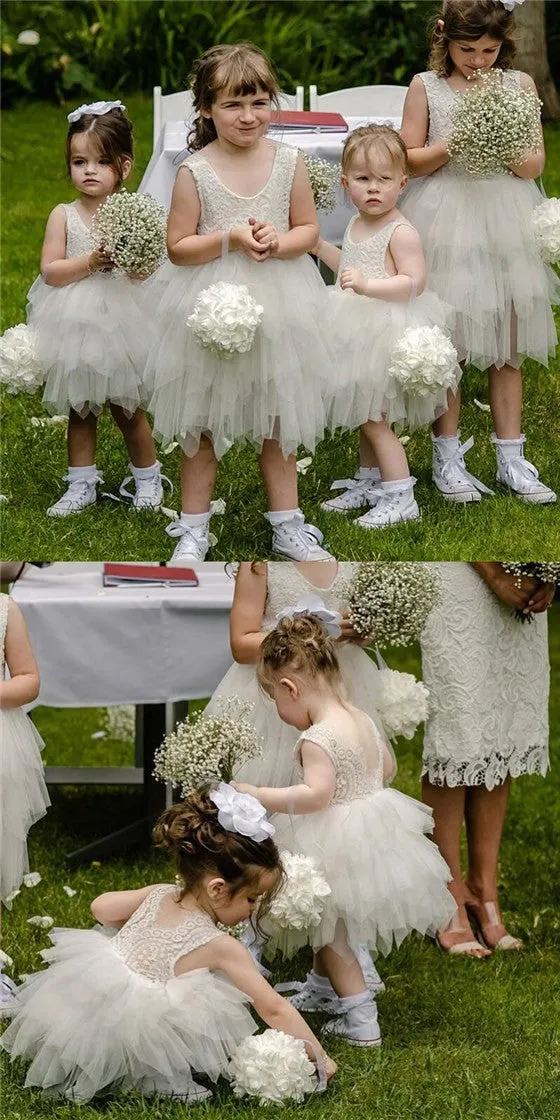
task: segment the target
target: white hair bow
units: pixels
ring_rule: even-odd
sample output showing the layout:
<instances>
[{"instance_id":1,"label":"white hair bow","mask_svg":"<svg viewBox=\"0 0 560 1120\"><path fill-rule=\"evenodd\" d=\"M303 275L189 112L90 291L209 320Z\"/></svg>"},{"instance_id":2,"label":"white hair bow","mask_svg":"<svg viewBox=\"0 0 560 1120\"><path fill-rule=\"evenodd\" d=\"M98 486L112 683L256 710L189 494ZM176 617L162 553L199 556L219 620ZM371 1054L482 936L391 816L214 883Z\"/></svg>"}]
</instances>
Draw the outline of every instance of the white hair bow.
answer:
<instances>
[{"instance_id":1,"label":"white hair bow","mask_svg":"<svg viewBox=\"0 0 560 1120\"><path fill-rule=\"evenodd\" d=\"M68 122L76 123L82 116L89 115L99 116L104 115L115 108L125 111L126 107L119 99L114 101L99 101L94 103L82 105L67 115Z\"/></svg>"},{"instance_id":2,"label":"white hair bow","mask_svg":"<svg viewBox=\"0 0 560 1120\"><path fill-rule=\"evenodd\" d=\"M218 808L218 821L227 832L235 832L259 842L274 836L275 828L266 818L266 810L256 798L249 794L239 792L227 783L220 783L217 789L209 793L210 798Z\"/></svg>"},{"instance_id":3,"label":"white hair bow","mask_svg":"<svg viewBox=\"0 0 560 1120\"><path fill-rule=\"evenodd\" d=\"M313 617L318 619L332 638L340 637L342 616L339 612L330 610L326 607L322 599L317 594L309 593L303 597L292 607L286 607L276 615L277 622L284 617Z\"/></svg>"},{"instance_id":4,"label":"white hair bow","mask_svg":"<svg viewBox=\"0 0 560 1120\"><path fill-rule=\"evenodd\" d=\"M525 0L494 0L494 3L501 3L504 8L509 11L512 12L517 5L521 5Z\"/></svg>"}]
</instances>

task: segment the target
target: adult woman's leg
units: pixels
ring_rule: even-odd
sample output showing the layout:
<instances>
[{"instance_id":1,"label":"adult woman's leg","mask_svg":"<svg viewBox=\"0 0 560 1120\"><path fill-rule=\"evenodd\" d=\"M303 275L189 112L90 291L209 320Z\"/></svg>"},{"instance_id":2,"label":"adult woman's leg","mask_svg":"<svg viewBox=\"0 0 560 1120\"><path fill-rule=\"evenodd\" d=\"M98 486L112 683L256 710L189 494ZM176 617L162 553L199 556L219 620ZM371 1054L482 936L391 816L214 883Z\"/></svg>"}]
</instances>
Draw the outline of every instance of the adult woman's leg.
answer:
<instances>
[{"instance_id":1,"label":"adult woman's leg","mask_svg":"<svg viewBox=\"0 0 560 1120\"><path fill-rule=\"evenodd\" d=\"M509 795L510 778L490 791L483 786L467 788L465 808L469 862L466 883L468 909L479 925L484 939L489 948L519 949L522 943L509 935L501 919L498 902L498 860Z\"/></svg>"}]
</instances>

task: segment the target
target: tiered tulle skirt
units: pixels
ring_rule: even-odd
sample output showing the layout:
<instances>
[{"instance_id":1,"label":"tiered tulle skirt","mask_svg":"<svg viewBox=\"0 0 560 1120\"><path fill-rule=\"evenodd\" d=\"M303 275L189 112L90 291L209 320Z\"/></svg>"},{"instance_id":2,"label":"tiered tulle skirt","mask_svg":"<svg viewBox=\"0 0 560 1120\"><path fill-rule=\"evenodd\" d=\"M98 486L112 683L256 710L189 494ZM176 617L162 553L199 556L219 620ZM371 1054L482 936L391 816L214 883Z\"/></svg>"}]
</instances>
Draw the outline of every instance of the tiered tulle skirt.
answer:
<instances>
[{"instance_id":1,"label":"tiered tulle skirt","mask_svg":"<svg viewBox=\"0 0 560 1120\"><path fill-rule=\"evenodd\" d=\"M13 891L20 886L24 875L29 871L26 841L30 827L45 814L50 802L44 776L44 771L40 752L44 743L29 718L22 709L0 710L0 899L4 904Z\"/></svg>"}]
</instances>

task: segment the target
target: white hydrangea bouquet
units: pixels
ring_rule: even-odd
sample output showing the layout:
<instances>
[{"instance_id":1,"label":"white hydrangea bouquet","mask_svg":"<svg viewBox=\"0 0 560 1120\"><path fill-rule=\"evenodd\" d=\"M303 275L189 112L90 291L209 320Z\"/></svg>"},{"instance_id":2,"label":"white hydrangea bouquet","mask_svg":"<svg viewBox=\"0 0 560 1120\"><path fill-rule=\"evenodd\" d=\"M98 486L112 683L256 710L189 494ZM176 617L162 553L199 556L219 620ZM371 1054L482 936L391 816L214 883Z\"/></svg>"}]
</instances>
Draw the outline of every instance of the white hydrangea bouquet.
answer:
<instances>
[{"instance_id":1,"label":"white hydrangea bouquet","mask_svg":"<svg viewBox=\"0 0 560 1120\"><path fill-rule=\"evenodd\" d=\"M463 93L456 96L452 112L453 129L447 150L458 167L469 174L480 176L508 173L510 164L521 163L529 154L538 150L541 143L540 116L541 103L532 90L525 90L504 79L504 72L494 67L487 72L477 71L473 77L473 85Z\"/></svg>"},{"instance_id":2,"label":"white hydrangea bouquet","mask_svg":"<svg viewBox=\"0 0 560 1120\"><path fill-rule=\"evenodd\" d=\"M180 796L185 797L204 783L213 779L229 784L235 771L244 761L262 756L263 741L256 732L248 717L254 705L238 697L229 697L222 700L220 713L207 715L202 711L196 712L177 725L176 730L167 735L156 752L154 763L154 777L160 781L169 782L180 791Z\"/></svg>"},{"instance_id":3,"label":"white hydrangea bouquet","mask_svg":"<svg viewBox=\"0 0 560 1120\"><path fill-rule=\"evenodd\" d=\"M433 571L425 565L418 562L401 562L377 561L361 563L345 591L349 618L358 634L363 637L373 637L377 646L408 646L418 639L424 628L429 615L441 597L441 585Z\"/></svg>"},{"instance_id":4,"label":"white hydrangea bouquet","mask_svg":"<svg viewBox=\"0 0 560 1120\"><path fill-rule=\"evenodd\" d=\"M249 352L254 342L256 333L264 315L264 309L251 295L246 285L219 281L199 293L192 312L187 319L187 323L200 345L223 358L231 358L235 355Z\"/></svg>"},{"instance_id":5,"label":"white hydrangea bouquet","mask_svg":"<svg viewBox=\"0 0 560 1120\"><path fill-rule=\"evenodd\" d=\"M148 276L155 272L165 258L167 221L166 211L150 196L122 190L109 196L96 211L90 226L93 247L106 253L114 263L118 271Z\"/></svg>"},{"instance_id":6,"label":"white hydrangea bouquet","mask_svg":"<svg viewBox=\"0 0 560 1120\"><path fill-rule=\"evenodd\" d=\"M427 719L429 712L429 691L422 682L417 680L413 674L390 669L378 652L377 655L379 674L380 696L377 709L386 734L390 740L402 737L411 740L419 725Z\"/></svg>"},{"instance_id":7,"label":"white hydrangea bouquet","mask_svg":"<svg viewBox=\"0 0 560 1120\"><path fill-rule=\"evenodd\" d=\"M422 396L426 396L441 389L455 389L460 372L457 359L457 352L450 339L438 326L423 326L408 328L393 348L390 357L388 372L407 392Z\"/></svg>"},{"instance_id":8,"label":"white hydrangea bouquet","mask_svg":"<svg viewBox=\"0 0 560 1120\"><path fill-rule=\"evenodd\" d=\"M531 217L531 226L534 238L541 257L546 263L555 264L560 262L560 198L553 197L546 199L533 210Z\"/></svg>"},{"instance_id":9,"label":"white hydrangea bouquet","mask_svg":"<svg viewBox=\"0 0 560 1120\"><path fill-rule=\"evenodd\" d=\"M331 895L331 889L315 860L302 854L283 851L280 855L285 874L284 881L271 903L265 917L259 923L269 939L265 951L269 957L279 950L284 956L290 956L307 943L307 931L314 928L320 923L324 910L325 900Z\"/></svg>"},{"instance_id":10,"label":"white hydrangea bouquet","mask_svg":"<svg viewBox=\"0 0 560 1120\"><path fill-rule=\"evenodd\" d=\"M239 1097L245 1096L258 1098L258 1104L266 1106L273 1104L282 1105L289 1100L302 1102L307 1094L315 1092L319 1087L315 1065L307 1056L304 1042L277 1030L267 1029L263 1033L250 1036L242 1042L228 1068L234 1094Z\"/></svg>"},{"instance_id":11,"label":"white hydrangea bouquet","mask_svg":"<svg viewBox=\"0 0 560 1120\"><path fill-rule=\"evenodd\" d=\"M560 584L560 562L504 562L502 566L506 572L516 577L516 584L520 587L523 578L535 579L542 583L549 583ZM531 622L535 617L533 613L526 614L521 610L514 610L514 615L520 622Z\"/></svg>"},{"instance_id":12,"label":"white hydrangea bouquet","mask_svg":"<svg viewBox=\"0 0 560 1120\"><path fill-rule=\"evenodd\" d=\"M335 209L337 202L337 189L340 179L341 169L339 165L330 163L325 160L311 156L300 149L310 180L315 205L318 211L331 211Z\"/></svg>"},{"instance_id":13,"label":"white hydrangea bouquet","mask_svg":"<svg viewBox=\"0 0 560 1120\"><path fill-rule=\"evenodd\" d=\"M0 338L0 384L9 394L26 393L32 394L43 382L45 378L45 371L38 362L36 357L35 340L33 332L26 324L20 323L6 330Z\"/></svg>"}]
</instances>

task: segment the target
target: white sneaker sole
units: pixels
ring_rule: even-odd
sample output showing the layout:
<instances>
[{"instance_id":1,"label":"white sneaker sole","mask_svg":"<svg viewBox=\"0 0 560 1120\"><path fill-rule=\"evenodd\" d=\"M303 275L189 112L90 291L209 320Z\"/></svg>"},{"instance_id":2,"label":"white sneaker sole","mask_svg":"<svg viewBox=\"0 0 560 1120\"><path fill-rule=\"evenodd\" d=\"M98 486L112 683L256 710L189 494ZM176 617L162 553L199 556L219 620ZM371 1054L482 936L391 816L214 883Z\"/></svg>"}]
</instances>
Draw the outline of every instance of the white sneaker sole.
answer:
<instances>
[{"instance_id":1,"label":"white sneaker sole","mask_svg":"<svg viewBox=\"0 0 560 1120\"><path fill-rule=\"evenodd\" d=\"M363 529L370 530L384 529L401 524L405 522L417 520L421 518L421 514L419 510L413 510L403 514L397 518L381 523L370 523L366 522L361 518L355 519L354 524Z\"/></svg>"},{"instance_id":2,"label":"white sneaker sole","mask_svg":"<svg viewBox=\"0 0 560 1120\"><path fill-rule=\"evenodd\" d=\"M435 479L432 480L438 492L445 500L459 504L475 503L481 501L481 493L475 489L462 491L448 492L441 489Z\"/></svg>"},{"instance_id":3,"label":"white sneaker sole","mask_svg":"<svg viewBox=\"0 0 560 1120\"><path fill-rule=\"evenodd\" d=\"M49 507L46 512L46 516L50 517L59 518L80 514L85 510L97 504L96 500L78 508L71 508L64 510L57 510L53 507Z\"/></svg>"},{"instance_id":4,"label":"white sneaker sole","mask_svg":"<svg viewBox=\"0 0 560 1120\"><path fill-rule=\"evenodd\" d=\"M345 514L354 512L360 509L364 509L368 506L368 502L364 498L364 501L351 506L346 506L331 504L334 500L329 500L320 504L320 508L327 513L333 512L341 514Z\"/></svg>"},{"instance_id":5,"label":"white sneaker sole","mask_svg":"<svg viewBox=\"0 0 560 1120\"><path fill-rule=\"evenodd\" d=\"M289 551L285 551L274 545L272 545L272 549L273 554L294 561L302 562L305 558L306 561L329 561L333 559L332 555L321 549L316 550L321 554L304 557L294 557Z\"/></svg>"},{"instance_id":6,"label":"white sneaker sole","mask_svg":"<svg viewBox=\"0 0 560 1120\"><path fill-rule=\"evenodd\" d=\"M555 504L557 500L556 494L551 491L547 493L524 494L515 490L501 479L497 477L496 482L501 488L506 490L513 496L519 500L529 504Z\"/></svg>"},{"instance_id":7,"label":"white sneaker sole","mask_svg":"<svg viewBox=\"0 0 560 1120\"><path fill-rule=\"evenodd\" d=\"M356 1048L370 1048L382 1046L382 1040L381 1036L374 1039L363 1040L353 1039L349 1037L341 1032L328 1030L328 1025L324 1027L322 1033L332 1039L339 1039Z\"/></svg>"}]
</instances>

